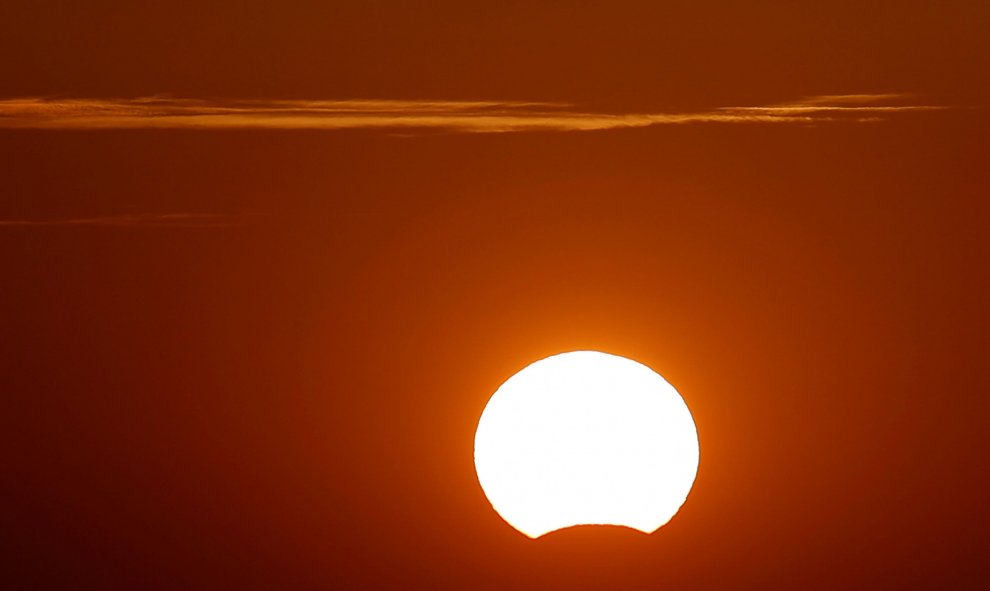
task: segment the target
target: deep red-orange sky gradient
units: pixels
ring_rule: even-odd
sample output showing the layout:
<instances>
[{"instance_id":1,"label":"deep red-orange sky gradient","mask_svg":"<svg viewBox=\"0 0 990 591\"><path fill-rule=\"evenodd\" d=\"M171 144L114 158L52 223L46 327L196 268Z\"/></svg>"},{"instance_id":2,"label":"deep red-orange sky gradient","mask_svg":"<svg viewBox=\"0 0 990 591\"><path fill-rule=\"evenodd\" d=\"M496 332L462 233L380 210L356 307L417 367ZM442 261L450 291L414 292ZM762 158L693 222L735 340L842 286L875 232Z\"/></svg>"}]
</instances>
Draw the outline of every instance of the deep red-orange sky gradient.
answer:
<instances>
[{"instance_id":1,"label":"deep red-orange sky gradient","mask_svg":"<svg viewBox=\"0 0 990 591\"><path fill-rule=\"evenodd\" d=\"M0 541L4 589L764 589L977 589L990 584L987 549L990 251L990 4L981 1L823 2L316 2L121 3L54 0L0 5ZM654 368L680 390L698 423L702 460L693 492L672 522L651 536L616 528L573 528L530 541L500 520L478 486L471 457L475 424L499 383L535 359L573 349L597 349L633 358ZM252 109L351 99L393 101L386 116L360 102L361 124L342 126L322 112L287 130L286 112L165 125L160 109L249 104ZM803 120L715 121L744 107L830 107ZM101 104L98 130L51 118L77 98ZM493 130L519 109L536 119L566 112L561 128ZM496 117L452 124L452 101L492 101ZM432 125L382 126L381 117L407 118L425 100L435 101ZM124 122L121 105L144 96L160 101ZM663 121L633 128L613 122L651 113ZM573 130L594 115L607 129ZM669 122L687 112L705 120Z\"/></svg>"}]
</instances>

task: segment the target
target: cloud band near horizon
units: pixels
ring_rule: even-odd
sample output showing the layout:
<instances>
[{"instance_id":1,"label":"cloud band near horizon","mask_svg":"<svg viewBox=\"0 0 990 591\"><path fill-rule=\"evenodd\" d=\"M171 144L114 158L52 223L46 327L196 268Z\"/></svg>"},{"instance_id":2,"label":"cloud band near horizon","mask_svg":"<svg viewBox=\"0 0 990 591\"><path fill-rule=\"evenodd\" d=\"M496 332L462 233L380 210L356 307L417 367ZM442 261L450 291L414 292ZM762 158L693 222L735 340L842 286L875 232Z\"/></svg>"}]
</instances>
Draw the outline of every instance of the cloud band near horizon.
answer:
<instances>
[{"instance_id":1,"label":"cloud band near horizon","mask_svg":"<svg viewBox=\"0 0 990 591\"><path fill-rule=\"evenodd\" d=\"M0 129L96 130L101 129L275 129L323 130L368 129L470 133L495 133L541 131L587 131L697 123L805 124L844 121L864 122L885 119L898 114L945 109L949 107L913 103L909 94L850 94L813 96L794 102L760 106L726 107L696 112L617 113L585 112L564 103L505 101L373 100L209 100L157 97L126 99L66 99L34 98L0 99Z\"/></svg>"}]
</instances>

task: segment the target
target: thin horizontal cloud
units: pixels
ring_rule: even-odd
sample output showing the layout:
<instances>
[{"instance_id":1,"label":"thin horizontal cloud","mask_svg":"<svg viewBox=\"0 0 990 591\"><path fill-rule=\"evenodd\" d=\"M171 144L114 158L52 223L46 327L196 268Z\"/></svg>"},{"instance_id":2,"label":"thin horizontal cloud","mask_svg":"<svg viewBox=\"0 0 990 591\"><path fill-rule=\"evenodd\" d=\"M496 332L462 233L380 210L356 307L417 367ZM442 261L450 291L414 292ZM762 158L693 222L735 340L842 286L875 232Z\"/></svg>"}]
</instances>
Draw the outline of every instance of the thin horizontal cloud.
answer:
<instances>
[{"instance_id":1,"label":"thin horizontal cloud","mask_svg":"<svg viewBox=\"0 0 990 591\"><path fill-rule=\"evenodd\" d=\"M95 226L128 227L172 227L211 228L232 226L242 223L242 217L224 214L180 213L169 213L167 214L127 214L92 217L68 218L33 220L18 219L12 220L0 220L0 227L22 226L27 227L58 226Z\"/></svg>"},{"instance_id":2,"label":"thin horizontal cloud","mask_svg":"<svg viewBox=\"0 0 990 591\"><path fill-rule=\"evenodd\" d=\"M876 120L877 116L901 113L940 110L945 110L945 106L915 104L910 101L913 95L901 94L849 94L845 95L825 95L809 97L797 101L764 106L722 108L722 110L730 113L775 114L783 116L825 114L834 117L843 115L861 120Z\"/></svg>"},{"instance_id":3,"label":"thin horizontal cloud","mask_svg":"<svg viewBox=\"0 0 990 591\"><path fill-rule=\"evenodd\" d=\"M853 94L831 95L820 95L805 98L790 104L795 105L829 105L833 106L838 105L874 105L879 103L892 102L899 102L912 99L913 95L908 94L888 93L886 94Z\"/></svg>"},{"instance_id":4,"label":"thin horizontal cloud","mask_svg":"<svg viewBox=\"0 0 990 591\"><path fill-rule=\"evenodd\" d=\"M835 121L871 121L905 113L944 109L944 106L917 104L906 94L851 94L809 97L796 102L759 106L726 107L696 112L617 113L586 112L564 103L477 101L349 100L273 100L269 101L184 99L160 97L129 99L66 99L28 98L0 100L0 129L138 129L161 128L194 129L297 129L330 130L348 129L435 130L465 133L601 130L695 123L815 123Z\"/></svg>"}]
</instances>

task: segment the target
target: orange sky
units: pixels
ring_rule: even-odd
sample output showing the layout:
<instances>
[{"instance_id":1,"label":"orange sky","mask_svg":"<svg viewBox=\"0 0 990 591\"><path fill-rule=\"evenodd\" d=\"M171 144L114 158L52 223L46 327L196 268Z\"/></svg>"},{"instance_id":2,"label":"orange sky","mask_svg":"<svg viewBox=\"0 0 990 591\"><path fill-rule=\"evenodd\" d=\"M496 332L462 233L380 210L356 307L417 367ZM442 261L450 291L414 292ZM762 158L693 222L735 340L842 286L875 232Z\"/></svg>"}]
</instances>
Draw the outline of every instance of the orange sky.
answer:
<instances>
[{"instance_id":1,"label":"orange sky","mask_svg":"<svg viewBox=\"0 0 990 591\"><path fill-rule=\"evenodd\" d=\"M196 589L969 589L987 586L988 337L990 5L985 2L514 2L176 2L160 4L54 0L0 5L0 342L1 540L11 588ZM600 349L645 362L678 388L695 416L702 450L697 482L680 514L651 537L617 528L575 528L530 541L498 519L479 488L472 462L473 431L487 399L503 380L537 358L573 349Z\"/></svg>"}]
</instances>

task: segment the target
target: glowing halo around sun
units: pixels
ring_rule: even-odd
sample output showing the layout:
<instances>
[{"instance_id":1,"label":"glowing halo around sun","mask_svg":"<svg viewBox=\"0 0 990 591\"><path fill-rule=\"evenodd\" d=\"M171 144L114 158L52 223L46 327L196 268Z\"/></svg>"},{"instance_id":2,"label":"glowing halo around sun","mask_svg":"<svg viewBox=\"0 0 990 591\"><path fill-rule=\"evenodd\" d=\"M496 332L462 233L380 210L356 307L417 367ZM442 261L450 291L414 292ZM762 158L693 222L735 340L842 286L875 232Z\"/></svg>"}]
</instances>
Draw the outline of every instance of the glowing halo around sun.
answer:
<instances>
[{"instance_id":1,"label":"glowing halo around sun","mask_svg":"<svg viewBox=\"0 0 990 591\"><path fill-rule=\"evenodd\" d=\"M509 524L532 539L571 526L591 524L624 526L650 534L668 522L682 506L695 480L699 459L698 436L692 416L679 393L656 372L630 359L594 351L575 351L552 356L529 365L501 385L490 399L481 416L475 438L475 463L479 482L496 512Z\"/></svg>"}]
</instances>

